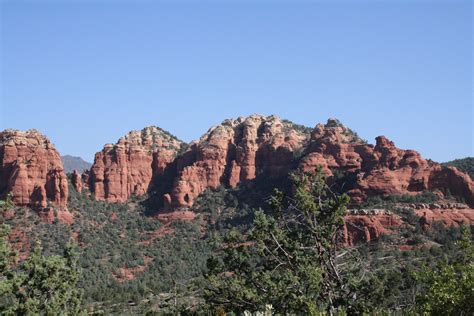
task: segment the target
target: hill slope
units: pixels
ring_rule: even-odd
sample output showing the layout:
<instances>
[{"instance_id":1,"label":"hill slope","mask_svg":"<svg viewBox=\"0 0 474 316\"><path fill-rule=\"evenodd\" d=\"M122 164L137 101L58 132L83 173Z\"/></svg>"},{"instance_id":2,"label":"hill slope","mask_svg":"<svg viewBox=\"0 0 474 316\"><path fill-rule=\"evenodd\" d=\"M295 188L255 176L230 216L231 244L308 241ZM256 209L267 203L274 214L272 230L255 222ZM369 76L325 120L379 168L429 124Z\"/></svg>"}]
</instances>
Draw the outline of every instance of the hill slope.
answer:
<instances>
[{"instance_id":1,"label":"hill slope","mask_svg":"<svg viewBox=\"0 0 474 316\"><path fill-rule=\"evenodd\" d=\"M84 160L80 157L73 156L69 155L60 156L63 163L65 172L67 173L71 173L75 170L82 173L84 171L89 169L93 165L92 164Z\"/></svg>"}]
</instances>

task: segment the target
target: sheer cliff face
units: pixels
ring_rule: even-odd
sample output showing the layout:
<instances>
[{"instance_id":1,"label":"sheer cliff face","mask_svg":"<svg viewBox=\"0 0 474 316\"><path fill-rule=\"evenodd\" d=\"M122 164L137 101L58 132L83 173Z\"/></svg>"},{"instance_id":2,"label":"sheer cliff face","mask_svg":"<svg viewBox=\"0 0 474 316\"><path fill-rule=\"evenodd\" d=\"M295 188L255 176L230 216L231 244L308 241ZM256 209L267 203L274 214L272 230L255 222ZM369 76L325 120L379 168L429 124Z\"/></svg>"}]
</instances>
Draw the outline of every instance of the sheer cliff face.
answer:
<instances>
[{"instance_id":1,"label":"sheer cliff face","mask_svg":"<svg viewBox=\"0 0 474 316\"><path fill-rule=\"evenodd\" d=\"M105 145L101 152L96 153L94 163L91 169L90 176L90 189L95 195L96 199L112 202L124 202L133 195L139 196L146 193L153 177L159 177L169 163L174 160L183 143L173 136L157 127L147 127L140 131L132 131L120 139L115 145L109 144Z\"/></svg>"},{"instance_id":2,"label":"sheer cliff face","mask_svg":"<svg viewBox=\"0 0 474 316\"><path fill-rule=\"evenodd\" d=\"M113 202L123 202L133 195L143 195L149 190L151 181L163 183L155 195L167 209L191 207L198 196L208 188L215 188L219 186L234 187L242 182L252 180L261 174L271 179L284 176L292 169L298 168L313 173L319 165L332 181L343 175L349 175L350 181L345 188L352 198L352 203L357 204L365 201L369 196L417 194L425 190L444 192L448 189L454 195L464 198L468 204L474 205L474 183L468 176L454 168L448 168L422 158L416 151L399 149L390 141L383 136L377 137L375 145L368 144L334 118L323 124L319 124L312 130L272 116L253 115L226 121L212 128L197 141L191 143L183 154L177 155L183 143L157 127L146 128L140 132L131 132L114 145L107 145L96 156L90 175L82 176L82 185L94 192L97 199ZM80 177L75 175L76 186L81 187Z\"/></svg>"},{"instance_id":3,"label":"sheer cliff face","mask_svg":"<svg viewBox=\"0 0 474 316\"><path fill-rule=\"evenodd\" d=\"M353 135L351 131L336 121L330 120L326 125L318 124L313 131L305 154L300 163L300 168L306 171L312 171L319 165L323 167L325 174L330 177L339 172L352 173L355 177L355 182L348 192L351 196L353 203L361 203L371 196L388 195L416 194L426 190L439 190L445 192L449 190L452 194L464 198L468 204L474 205L474 183L467 175L451 167L444 167L439 164L423 159L417 151L398 149L393 143L383 136L376 137L376 146L366 144Z\"/></svg>"},{"instance_id":4,"label":"sheer cliff face","mask_svg":"<svg viewBox=\"0 0 474 316\"><path fill-rule=\"evenodd\" d=\"M271 176L280 176L286 174L292 166L295 151L301 150L309 137L309 133L293 128L293 124L273 116L252 115L248 117L225 121L220 125L212 128L196 142L192 143L185 154L178 158L177 165L178 176L175 180L173 190L164 196L167 204L173 207L191 206L198 195L208 188L215 188L221 185L234 187L242 181L252 180L260 173L265 173Z\"/></svg>"},{"instance_id":5,"label":"sheer cliff face","mask_svg":"<svg viewBox=\"0 0 474 316\"><path fill-rule=\"evenodd\" d=\"M13 200L16 205L21 206L27 206L45 208L48 204L48 200L56 206L61 208L65 208L67 204L68 192L68 185L66 176L63 169L63 165L59 154L52 143L46 137L35 130L22 131L14 130L6 130L0 133L0 198L4 198L10 191L13 195Z\"/></svg>"}]
</instances>

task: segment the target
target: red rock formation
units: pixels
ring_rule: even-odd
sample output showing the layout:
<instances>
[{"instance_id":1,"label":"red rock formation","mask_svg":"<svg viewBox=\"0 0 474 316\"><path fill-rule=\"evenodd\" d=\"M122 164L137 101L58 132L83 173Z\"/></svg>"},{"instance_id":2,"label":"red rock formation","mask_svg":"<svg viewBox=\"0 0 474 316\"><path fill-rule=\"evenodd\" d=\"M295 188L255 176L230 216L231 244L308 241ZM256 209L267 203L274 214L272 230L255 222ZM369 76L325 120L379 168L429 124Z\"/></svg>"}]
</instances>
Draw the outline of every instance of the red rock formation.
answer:
<instances>
[{"instance_id":1,"label":"red rock formation","mask_svg":"<svg viewBox=\"0 0 474 316\"><path fill-rule=\"evenodd\" d=\"M435 222L439 222L446 226L454 226L456 227L463 224L468 225L474 225L474 209L468 208L459 209L441 209L437 208L431 209L418 209L414 211L420 218L420 224L426 228L430 228Z\"/></svg>"},{"instance_id":2,"label":"red rock formation","mask_svg":"<svg viewBox=\"0 0 474 316\"><path fill-rule=\"evenodd\" d=\"M81 175L82 188L90 190L89 186L90 182L90 170L85 170Z\"/></svg>"},{"instance_id":3,"label":"red rock formation","mask_svg":"<svg viewBox=\"0 0 474 316\"><path fill-rule=\"evenodd\" d=\"M0 133L0 198L4 198L10 191L13 195L13 200L16 205L23 206L39 207L43 208L47 206L47 202L50 201L60 208L65 208L67 204L68 192L68 185L66 176L63 169L63 165L59 154L54 147L54 146L46 137L35 130L29 130L25 132L16 130L6 130Z\"/></svg>"},{"instance_id":4,"label":"red rock formation","mask_svg":"<svg viewBox=\"0 0 474 316\"><path fill-rule=\"evenodd\" d=\"M344 220L344 244L350 246L360 242L370 242L377 239L381 236L390 234L392 228L400 226L403 223L400 217L393 214L388 213L384 214L373 214L347 215Z\"/></svg>"},{"instance_id":5,"label":"red rock formation","mask_svg":"<svg viewBox=\"0 0 474 316\"><path fill-rule=\"evenodd\" d=\"M81 193L83 188L82 176L76 171L78 170L74 170L72 174L71 181L74 188L78 193Z\"/></svg>"},{"instance_id":6,"label":"red rock formation","mask_svg":"<svg viewBox=\"0 0 474 316\"><path fill-rule=\"evenodd\" d=\"M136 274L144 272L149 264L153 259L153 258L145 256L143 258L144 263L143 265L139 265L132 268L123 267L119 269L112 273L114 279L120 283L132 280L134 280Z\"/></svg>"},{"instance_id":7,"label":"red rock formation","mask_svg":"<svg viewBox=\"0 0 474 316\"><path fill-rule=\"evenodd\" d=\"M178 176L175 182L172 192L165 194L164 199L174 207L191 206L198 195L208 188L216 188L222 184L227 186L234 187L242 181L254 179L258 173L265 172L272 176L279 176L287 173L292 165L295 151L301 150L309 135L295 129L291 123L272 116L266 117L258 115L253 115L249 117L225 121L220 125L212 128L196 142L192 143L186 153L178 159Z\"/></svg>"},{"instance_id":8,"label":"red rock formation","mask_svg":"<svg viewBox=\"0 0 474 316\"><path fill-rule=\"evenodd\" d=\"M300 163L300 169L307 171L314 171L318 165L322 166L326 175L331 176L338 172L351 173L356 175L356 179L348 193L352 196L352 203L361 203L371 196L381 196L409 194L414 195L426 190L437 190L444 191L449 190L453 195L464 198L469 205L474 205L474 184L469 176L452 167L444 167L439 164L424 159L415 150L403 150L396 148L393 142L382 136L377 137L375 146L363 142L351 131L335 120L329 120L326 125L318 124L312 133L310 142L303 158Z\"/></svg>"},{"instance_id":9,"label":"red rock formation","mask_svg":"<svg viewBox=\"0 0 474 316\"><path fill-rule=\"evenodd\" d=\"M57 220L61 223L71 225L74 221L74 215L67 210L55 210L49 207L41 209L38 213L39 217L45 222L50 223L54 223L56 219Z\"/></svg>"},{"instance_id":10,"label":"red rock formation","mask_svg":"<svg viewBox=\"0 0 474 316\"><path fill-rule=\"evenodd\" d=\"M177 139L166 132L156 127L147 127L140 131L132 131L118 141L116 145L106 144L101 152L96 153L94 163L91 169L90 178L90 189L95 195L96 199L112 202L123 202L133 195L139 196L146 193L153 177L159 177L166 167L175 157L180 149L182 142Z\"/></svg>"},{"instance_id":11,"label":"red rock formation","mask_svg":"<svg viewBox=\"0 0 474 316\"><path fill-rule=\"evenodd\" d=\"M392 234L394 228L401 226L404 223L401 217L383 209L364 209L360 210L349 210L349 215L345 216L344 235L344 241L345 245L351 246L361 242L369 242L378 239L380 236ZM461 225L474 225L474 209L467 207L467 205L459 203L446 203L424 204L400 204L396 206L399 208L405 208L414 209L415 214L420 217L420 224L425 229L430 229L434 223L440 223L446 226L452 226L457 227Z\"/></svg>"},{"instance_id":12,"label":"red rock formation","mask_svg":"<svg viewBox=\"0 0 474 316\"><path fill-rule=\"evenodd\" d=\"M243 181L255 179L258 174L265 174L269 177L278 177L286 174L294 165L296 156L303 152L303 158L299 160L299 168L306 171L314 171L317 166L322 166L324 171L333 181L341 175L351 175L351 181L345 188L351 196L353 204L359 204L371 196L383 196L409 194L414 195L426 190L438 190L440 195L448 190L454 195L464 198L468 204L474 205L474 183L469 177L454 168L446 167L424 159L416 151L399 149L390 141L383 136L377 137L375 146L362 141L357 135L334 119L328 120L327 124L318 124L311 132L274 116L253 116L224 121L221 125L212 128L197 141L191 143L186 152L174 159L182 143L156 127L146 128L140 132L131 132L114 145L106 145L102 151L96 154L89 181L83 181L84 186L89 184L97 199L123 203L132 195L142 195L148 191L152 178L170 184L157 190L159 199L169 208L190 207L198 195L208 188L216 188L221 185L234 187ZM165 178L163 174L167 168L174 171Z\"/></svg>"}]
</instances>

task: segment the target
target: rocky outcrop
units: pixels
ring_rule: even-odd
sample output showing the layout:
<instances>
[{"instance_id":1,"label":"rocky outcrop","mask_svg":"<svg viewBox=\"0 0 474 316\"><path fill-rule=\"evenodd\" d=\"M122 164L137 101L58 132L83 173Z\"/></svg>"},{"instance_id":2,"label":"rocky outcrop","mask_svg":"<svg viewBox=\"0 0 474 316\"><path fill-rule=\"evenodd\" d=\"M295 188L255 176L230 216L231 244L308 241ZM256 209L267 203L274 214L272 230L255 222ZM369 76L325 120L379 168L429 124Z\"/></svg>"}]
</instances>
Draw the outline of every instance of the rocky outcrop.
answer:
<instances>
[{"instance_id":1,"label":"rocky outcrop","mask_svg":"<svg viewBox=\"0 0 474 316\"><path fill-rule=\"evenodd\" d=\"M444 167L437 163L423 159L417 151L398 149L393 143L383 136L376 137L376 146L367 144L358 138L352 131L345 127L336 120L329 120L327 124L318 124L312 132L310 142L300 163L300 168L306 171L313 171L319 166L323 167L323 172L329 177L337 178L341 176L351 180L344 184L354 204L363 203L369 196L414 195L426 190L445 192L449 191L453 195L463 198L470 206L474 205L474 184L470 177L453 167Z\"/></svg>"},{"instance_id":2,"label":"rocky outcrop","mask_svg":"<svg viewBox=\"0 0 474 316\"><path fill-rule=\"evenodd\" d=\"M423 158L415 150L403 150L396 147L393 142L382 136L376 137L376 145L371 145L359 138L357 134L334 119L329 119L326 124L319 124L313 129L302 127L274 116L254 115L227 120L212 128L198 140L190 144L184 153L177 155L183 143L157 127L147 127L140 132L132 131L114 145L108 144L96 155L88 182L81 176L84 188L88 186L97 199L113 202L123 202L133 195L142 195L150 191L157 201L157 208L169 210L192 207L195 198L208 188L216 188L222 185L231 188L262 175L271 180L285 175L293 168L314 172L319 166L332 182L343 182L342 190L349 193L353 204L359 204L372 196L415 195L426 190L435 191L442 197L445 191L465 200L470 206L474 205L474 184L470 177L452 167L445 167ZM150 190L151 183L167 183Z\"/></svg>"},{"instance_id":3,"label":"rocky outcrop","mask_svg":"<svg viewBox=\"0 0 474 316\"><path fill-rule=\"evenodd\" d=\"M73 188L79 193L81 193L83 188L82 176L76 171L78 170L73 170L73 172L71 176L71 180Z\"/></svg>"},{"instance_id":4,"label":"rocky outcrop","mask_svg":"<svg viewBox=\"0 0 474 316\"><path fill-rule=\"evenodd\" d=\"M9 129L0 133L0 198L4 198L8 193L12 192L14 203L19 206L28 206L38 208L43 208L47 207L49 201L59 208L66 208L68 196L68 185L66 176L63 169L63 165L59 154L50 140L36 130L21 131Z\"/></svg>"},{"instance_id":5,"label":"rocky outcrop","mask_svg":"<svg viewBox=\"0 0 474 316\"><path fill-rule=\"evenodd\" d=\"M149 187L153 177L158 177L162 174L169 163L174 160L183 143L173 136L165 131L157 127L151 126L139 131L132 131L120 139L115 145L109 144L105 145L101 152L96 153L93 165L90 172L89 188L95 195L96 199L112 202L123 202L133 195L140 196L146 193Z\"/></svg>"},{"instance_id":6,"label":"rocky outcrop","mask_svg":"<svg viewBox=\"0 0 474 316\"><path fill-rule=\"evenodd\" d=\"M396 228L404 224L403 219L390 211L383 209L350 209L344 219L343 238L344 245L352 246L358 243L370 242L378 239L383 235L389 235L393 233ZM470 208L466 205L461 203L436 203L428 204L420 203L418 204L398 204L395 208L402 209L409 209L414 210L414 214L419 217L419 223L424 230L431 229L435 223L439 223L447 227L458 227L461 225L474 225L474 209Z\"/></svg>"},{"instance_id":7,"label":"rocky outcrop","mask_svg":"<svg viewBox=\"0 0 474 316\"><path fill-rule=\"evenodd\" d=\"M74 216L69 210L65 209L56 210L50 207L46 207L38 211L38 214L42 221L48 223L52 224L53 223L57 220L59 222L64 224L71 225L74 221Z\"/></svg>"},{"instance_id":8,"label":"rocky outcrop","mask_svg":"<svg viewBox=\"0 0 474 316\"><path fill-rule=\"evenodd\" d=\"M344 236L344 245L351 246L362 241L367 243L376 240L381 236L391 234L391 230L396 227L398 227L403 224L402 219L397 215L386 212L364 214L362 212L359 214L350 214L344 217L344 226L343 230Z\"/></svg>"},{"instance_id":9,"label":"rocky outcrop","mask_svg":"<svg viewBox=\"0 0 474 316\"><path fill-rule=\"evenodd\" d=\"M420 225L425 228L430 228L433 224L437 222L441 223L446 226L452 226L457 227L461 225L474 225L474 209L469 208L465 207L467 208L449 209L442 208L436 209L438 208L419 209L415 210L416 215L420 216Z\"/></svg>"},{"instance_id":10,"label":"rocky outcrop","mask_svg":"<svg viewBox=\"0 0 474 316\"><path fill-rule=\"evenodd\" d=\"M225 120L222 124L212 128L196 142L191 143L188 150L177 160L177 169L178 175L174 182L174 188L164 196L165 202L171 207L187 207L192 205L196 197L208 188L216 188L221 185L235 187L241 182L255 179L258 174L266 174L270 177L285 175L291 169L294 159L295 153L302 149L309 137L309 131L305 131L304 128L297 129L291 122L281 120L275 116L252 115L248 117L242 117L232 120Z\"/></svg>"}]
</instances>

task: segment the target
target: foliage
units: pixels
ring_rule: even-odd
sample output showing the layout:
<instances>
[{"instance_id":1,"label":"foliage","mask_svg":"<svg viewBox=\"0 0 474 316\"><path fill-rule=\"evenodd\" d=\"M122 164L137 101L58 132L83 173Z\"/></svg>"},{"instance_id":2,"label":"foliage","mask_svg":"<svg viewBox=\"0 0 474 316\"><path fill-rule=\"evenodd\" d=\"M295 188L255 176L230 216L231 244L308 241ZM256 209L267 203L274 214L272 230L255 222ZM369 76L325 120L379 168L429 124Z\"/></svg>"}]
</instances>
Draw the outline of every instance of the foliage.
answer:
<instances>
[{"instance_id":1,"label":"foliage","mask_svg":"<svg viewBox=\"0 0 474 316\"><path fill-rule=\"evenodd\" d=\"M74 213L74 224L66 225L57 220L52 223L43 222L36 213L26 208L17 208L2 220L13 228L9 240L24 258L26 249L32 249L37 241L41 241L43 258L63 257L71 236L77 241L79 256L77 264L84 272L78 286L84 290L84 303L90 312L110 314L184 314L215 311L215 306L220 306L222 311L264 311L266 305L271 304L276 311L293 311L305 314L316 310L321 313L331 309L330 296L334 310L351 314L400 312L407 313L415 311L415 305L421 309L436 311L427 305L423 293L429 293L434 283L421 277L423 271L442 271L443 264L454 266L454 273L441 272L443 282L449 285L449 293L461 293L451 286L463 284L459 277L465 275L464 289L472 283L472 274L460 272L458 263L464 252L457 242L461 235L458 228L434 224L430 230L421 229L418 218L412 210L400 207L396 201L412 202L412 197L396 197L380 199L379 204L402 217L405 224L398 228L392 228L392 234L368 244L359 244L350 248L337 247L329 236L340 227L343 205L341 198L331 192L321 177L301 174L293 176L294 186L289 181L270 178L263 174L232 189L223 187L205 191L192 207L197 216L194 221L179 221L164 224L145 214L154 214L155 209L143 203L143 197L135 197L125 204L112 204L96 201L85 192L80 194L70 189L69 209ZM19 276L24 269L23 262L16 266L15 254L5 239L9 229L5 228L0 231L0 267L10 267L1 271L0 289L11 292L15 283L9 273ZM335 256L335 269L340 274L340 283L325 263ZM16 296L1 295L0 305L7 306L4 300L14 301ZM433 197L433 193L427 192L416 198L425 202ZM312 247L319 242L332 251L322 252ZM348 184L351 174L340 174L339 180ZM131 278L125 278L119 273L123 270L132 271ZM311 215L316 229L311 230L311 222L302 221ZM49 270L50 265L44 264L36 267ZM340 202L339 212L330 211ZM202 304L204 296L212 306ZM434 302L443 301L435 296ZM260 207L266 211L254 211Z\"/></svg>"},{"instance_id":2,"label":"foliage","mask_svg":"<svg viewBox=\"0 0 474 316\"><path fill-rule=\"evenodd\" d=\"M54 315L61 313L68 315L76 315L81 313L82 291L78 287L78 283L80 276L79 270L77 266L77 255L73 247L68 245L62 257L57 255L46 257L41 256L42 249L39 245L23 264L22 280L14 290L16 302L12 307L16 309L14 314L35 314L44 313L48 315Z\"/></svg>"},{"instance_id":3,"label":"foliage","mask_svg":"<svg viewBox=\"0 0 474 316\"><path fill-rule=\"evenodd\" d=\"M292 178L295 188L293 197L287 197L278 189L269 201L271 212L267 214L260 210L256 212L251 231L247 237L234 229L225 236L222 252L208 260L209 271L206 275L208 283L205 293L206 300L212 306L240 312L247 310L253 312L264 310L267 304L272 305L277 312L315 314L323 308L332 310L350 301L350 288L346 286L348 279L338 264L337 259L340 254L337 247L338 235L343 224L343 219L349 199L346 195L338 196L331 192L320 172L316 174L293 173Z\"/></svg>"},{"instance_id":4,"label":"foliage","mask_svg":"<svg viewBox=\"0 0 474 316\"><path fill-rule=\"evenodd\" d=\"M14 273L13 268L15 261L16 252L11 249L10 245L7 240L7 237L10 232L10 226L3 224L0 227L0 299L0 313L4 309L5 303L6 305L5 299L8 294L13 292L13 288L18 281L17 279L17 275Z\"/></svg>"},{"instance_id":5,"label":"foliage","mask_svg":"<svg viewBox=\"0 0 474 316\"><path fill-rule=\"evenodd\" d=\"M12 193L8 193L5 199L6 200L0 200L0 210L1 212L5 212L12 209L14 206L13 200L13 196Z\"/></svg>"},{"instance_id":6,"label":"foliage","mask_svg":"<svg viewBox=\"0 0 474 316\"><path fill-rule=\"evenodd\" d=\"M297 124L289 120L285 119L283 119L282 122L284 123L284 127L286 131L293 130L295 130L300 133L308 135L308 138L313 129L310 127L308 127L303 125Z\"/></svg>"},{"instance_id":7,"label":"foliage","mask_svg":"<svg viewBox=\"0 0 474 316\"><path fill-rule=\"evenodd\" d=\"M438 200L438 196L434 193L430 191L424 191L416 195L392 195L383 197L377 196L370 197L363 203L362 207L387 206L392 205L396 203L433 203Z\"/></svg>"},{"instance_id":8,"label":"foliage","mask_svg":"<svg viewBox=\"0 0 474 316\"><path fill-rule=\"evenodd\" d=\"M138 305L144 300L156 301L162 294L172 292L175 283L182 284L180 292L187 293L187 284L197 277L202 275L210 248L202 234L200 216L194 221L163 224L155 218L145 216L146 210L139 200L123 204L112 204L93 200L86 191L80 194L71 188L68 203L69 208L74 214L74 222L70 225L55 221L51 223L41 221L36 213L26 208L16 208L14 216L4 220L20 234L16 234L13 241L18 249L34 248L36 241L40 241L45 256L62 255L67 247L67 241L73 236L77 242L80 253L77 264L84 272L80 284L84 291L85 304L94 311L99 310L110 312L116 309L130 308L129 302ZM130 280L121 271L132 271ZM136 311L139 315L142 310Z\"/></svg>"},{"instance_id":9,"label":"foliage","mask_svg":"<svg viewBox=\"0 0 474 316\"><path fill-rule=\"evenodd\" d=\"M42 256L42 248L38 245L26 261L19 266L15 268L16 253L12 251L6 239L9 230L7 225L3 225L0 231L0 312L4 315L32 315L37 314L56 315L60 314L69 315L77 315L81 313L82 297L82 292L78 287L80 275L77 265L77 255L73 247L69 245L66 249L63 256L58 255L46 257Z\"/></svg>"},{"instance_id":10,"label":"foliage","mask_svg":"<svg viewBox=\"0 0 474 316\"><path fill-rule=\"evenodd\" d=\"M417 298L419 308L421 312L437 315L472 315L474 311L472 304L474 301L474 247L470 238L471 234L467 228L464 228L462 238L457 242L457 247L460 251L453 261L449 262L448 260L439 262L434 268L424 267L424 269L416 274L416 278L421 288Z\"/></svg>"}]
</instances>

